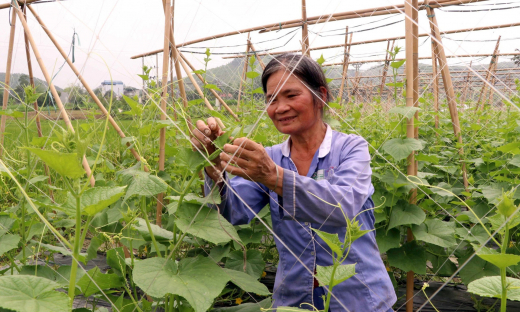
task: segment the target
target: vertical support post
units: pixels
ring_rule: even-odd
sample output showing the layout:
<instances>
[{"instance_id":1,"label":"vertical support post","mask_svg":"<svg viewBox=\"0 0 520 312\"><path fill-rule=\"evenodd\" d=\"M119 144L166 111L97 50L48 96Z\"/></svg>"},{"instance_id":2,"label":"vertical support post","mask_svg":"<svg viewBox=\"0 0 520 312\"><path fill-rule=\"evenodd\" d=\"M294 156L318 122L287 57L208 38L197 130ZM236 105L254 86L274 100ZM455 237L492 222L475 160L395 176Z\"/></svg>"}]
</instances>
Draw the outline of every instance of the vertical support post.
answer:
<instances>
[{"instance_id":1,"label":"vertical support post","mask_svg":"<svg viewBox=\"0 0 520 312\"><path fill-rule=\"evenodd\" d=\"M126 136L106 109L93 91L88 84L79 71L71 61L66 53L59 44L55 38L43 22L37 13L33 9L30 5L28 7L31 12L42 28L48 36L67 63L79 80L103 114L108 117L109 122L116 131L121 138L125 138ZM136 160L140 161L141 157L134 148L130 148L130 151ZM127 146L130 147L131 143L127 143ZM148 169L145 165L145 170L148 171Z\"/></svg>"},{"instance_id":2,"label":"vertical support post","mask_svg":"<svg viewBox=\"0 0 520 312\"><path fill-rule=\"evenodd\" d=\"M302 28L302 55L306 55L310 58L309 42L308 29L307 19L306 6L306 0L302 0L302 23L303 21Z\"/></svg>"},{"instance_id":3,"label":"vertical support post","mask_svg":"<svg viewBox=\"0 0 520 312\"><path fill-rule=\"evenodd\" d=\"M380 88L379 93L380 97L382 98L383 93L385 85L388 68L390 62L389 57L389 52L393 50L393 45L394 47L395 39L392 44L392 48L390 48L390 40L387 41L387 46L385 56L385 61L382 72L382 76Z\"/></svg>"},{"instance_id":4,"label":"vertical support post","mask_svg":"<svg viewBox=\"0 0 520 312\"><path fill-rule=\"evenodd\" d=\"M258 55L257 60L262 68L264 70L266 66L265 65L260 57ZM256 56L256 51L253 45L250 40L248 40L250 48L255 54Z\"/></svg>"},{"instance_id":5,"label":"vertical support post","mask_svg":"<svg viewBox=\"0 0 520 312\"><path fill-rule=\"evenodd\" d=\"M405 68L407 81L406 86L406 107L415 107L414 99L416 91L414 78L415 74L415 59L418 55L414 55L415 50L414 43L414 15L413 11L418 9L416 0L405 0L405 31L406 59ZM407 272L406 297L406 312L413 312L414 273L413 271ZM415 175L415 156L413 150L407 158L407 175ZM407 126L406 128L407 138L415 138L415 134L414 117L407 120ZM415 204L416 198L416 189L411 190L410 202ZM413 240L413 235L411 229L408 227L407 234L407 241L409 242Z\"/></svg>"},{"instance_id":6,"label":"vertical support post","mask_svg":"<svg viewBox=\"0 0 520 312\"><path fill-rule=\"evenodd\" d=\"M484 96L484 92L486 91L487 87L487 83L490 79L492 69L496 59L499 47L501 36L499 36L492 56L491 57L490 63L486 75L486 79L483 83L477 104L475 110L483 109L484 107L484 102L483 104Z\"/></svg>"},{"instance_id":7,"label":"vertical support post","mask_svg":"<svg viewBox=\"0 0 520 312\"><path fill-rule=\"evenodd\" d=\"M240 104L242 89L243 84L245 84L246 80L246 76L248 65L249 58L250 44L250 33L248 33L247 44L244 62L244 65L242 74L239 87L239 90L237 102L237 109L236 107L237 112L238 112L240 108Z\"/></svg>"},{"instance_id":8,"label":"vertical support post","mask_svg":"<svg viewBox=\"0 0 520 312\"><path fill-rule=\"evenodd\" d=\"M414 107L418 107L419 91L419 57L418 53L419 47L418 17L418 0L412 0L412 7L413 5L412 13L412 17L413 21L412 25L413 45L413 99ZM418 140L418 126L414 124L414 138ZM418 172L418 162L419 161L415 160L414 171L414 175L417 176ZM416 203L417 189L414 192L414 203ZM416 121L419 117L418 110L414 115Z\"/></svg>"},{"instance_id":9,"label":"vertical support post","mask_svg":"<svg viewBox=\"0 0 520 312\"><path fill-rule=\"evenodd\" d=\"M465 79L464 89L463 90L461 99L461 103L462 107L464 107L467 97L467 93L469 88L471 76L471 70L468 70L468 73ZM471 69L472 65L472 61L470 61L470 64L469 66Z\"/></svg>"},{"instance_id":10,"label":"vertical support post","mask_svg":"<svg viewBox=\"0 0 520 312\"><path fill-rule=\"evenodd\" d=\"M17 2L13 2L15 5L12 7L18 16L31 45L33 52L47 83L61 114L64 121L70 131L75 132L67 113L63 105L55 87L42 59L38 49L32 36L23 14L20 9ZM92 174L91 170L84 155L82 162L82 164L87 174L90 178L90 182L91 186L95 186L95 180Z\"/></svg>"},{"instance_id":11,"label":"vertical support post","mask_svg":"<svg viewBox=\"0 0 520 312\"><path fill-rule=\"evenodd\" d=\"M439 128L439 117L437 113L438 113L439 109L439 75L437 67L437 55L435 51L436 51L436 44L435 40L431 39L432 61L432 76L434 103L434 112L436 113L435 118L435 128Z\"/></svg>"},{"instance_id":12,"label":"vertical support post","mask_svg":"<svg viewBox=\"0 0 520 312\"><path fill-rule=\"evenodd\" d=\"M348 36L349 38L348 33L349 28L350 27L346 26L345 41L344 51L343 68L341 81L340 88L338 93L338 97L337 101L340 105L341 104L343 96L343 92L345 84L346 80L348 84L348 68L350 53L350 43L352 39L352 33L349 41Z\"/></svg>"},{"instance_id":13,"label":"vertical support post","mask_svg":"<svg viewBox=\"0 0 520 312\"><path fill-rule=\"evenodd\" d=\"M5 78L5 82L3 92L3 101L2 110L6 110L7 108L10 90L11 66L12 61L14 40L16 27L16 13L14 9L12 12L9 42L8 51L6 70ZM2 114L0 124L0 158L3 153L5 126L6 127L7 116L3 115Z\"/></svg>"},{"instance_id":14,"label":"vertical support post","mask_svg":"<svg viewBox=\"0 0 520 312\"><path fill-rule=\"evenodd\" d=\"M428 6L430 0L426 0L425 2L431 30L432 34L432 40L436 40L436 54L437 54L443 82L447 98L448 106L452 123L454 134L457 139L460 146L459 153L463 175L463 182L466 192L468 189L469 183L467 177L466 164L462 161L464 152L463 149L462 136L458 114L456 100L451 77L444 49L442 45L442 40L435 15L434 9Z\"/></svg>"},{"instance_id":15,"label":"vertical support post","mask_svg":"<svg viewBox=\"0 0 520 312\"><path fill-rule=\"evenodd\" d=\"M161 87L161 111L160 120L166 120L167 100L167 93L168 71L169 67L170 45L169 38L170 40L171 20L171 4L170 0L163 0L164 11L165 15L164 35L163 42L163 57ZM159 172L164 171L165 160L166 128L160 128L159 147ZM156 225L161 226L162 224L162 212L164 205L164 193L160 193L157 197L156 218ZM158 59L157 53L156 55Z\"/></svg>"},{"instance_id":16,"label":"vertical support post","mask_svg":"<svg viewBox=\"0 0 520 312\"><path fill-rule=\"evenodd\" d=\"M146 100L146 97L145 82L144 78L142 80L142 86L143 84L142 91L142 98L143 104ZM144 57L141 57L142 63L142 75L144 76L145 72L144 71Z\"/></svg>"},{"instance_id":17,"label":"vertical support post","mask_svg":"<svg viewBox=\"0 0 520 312\"><path fill-rule=\"evenodd\" d=\"M499 56L500 55L497 55L491 74L491 85L489 89L489 97L487 101L488 104L491 105L493 104L492 100L494 92L493 88L491 87L494 87L496 83L496 72ZM499 50L498 52L500 52Z\"/></svg>"}]
</instances>

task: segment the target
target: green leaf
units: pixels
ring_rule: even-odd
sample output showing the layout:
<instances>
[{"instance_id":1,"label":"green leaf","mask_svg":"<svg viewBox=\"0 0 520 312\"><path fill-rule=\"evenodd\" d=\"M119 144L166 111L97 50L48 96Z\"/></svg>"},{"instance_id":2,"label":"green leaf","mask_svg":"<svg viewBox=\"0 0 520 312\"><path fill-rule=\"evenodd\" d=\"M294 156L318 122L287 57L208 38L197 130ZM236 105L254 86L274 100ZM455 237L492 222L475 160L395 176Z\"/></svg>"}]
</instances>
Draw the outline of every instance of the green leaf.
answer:
<instances>
[{"instance_id":1,"label":"green leaf","mask_svg":"<svg viewBox=\"0 0 520 312\"><path fill-rule=\"evenodd\" d=\"M123 95L123 98L127 104L131 107L131 110L125 113L132 115L134 115L141 116L143 112L143 106L135 100L127 96Z\"/></svg>"},{"instance_id":2,"label":"green leaf","mask_svg":"<svg viewBox=\"0 0 520 312\"><path fill-rule=\"evenodd\" d=\"M520 142L512 142L497 148L495 149L504 153L520 154Z\"/></svg>"},{"instance_id":3,"label":"green leaf","mask_svg":"<svg viewBox=\"0 0 520 312\"><path fill-rule=\"evenodd\" d=\"M487 219L491 225L492 230L495 231L501 228L499 232L502 236L505 232L505 226L502 226L506 223L507 218L501 214L496 214L490 217L487 217ZM519 225L520 223L520 214L517 214L513 216L509 222L509 228L511 229Z\"/></svg>"},{"instance_id":4,"label":"green leaf","mask_svg":"<svg viewBox=\"0 0 520 312\"><path fill-rule=\"evenodd\" d=\"M428 219L422 224L412 226L412 231L416 239L422 241L426 242L442 247L451 247L456 245L456 240L454 236L454 229L441 220L435 219Z\"/></svg>"},{"instance_id":5,"label":"green leaf","mask_svg":"<svg viewBox=\"0 0 520 312\"><path fill-rule=\"evenodd\" d=\"M416 107L410 107L396 106L389 110L388 113L392 113L397 114L404 117L404 118L409 119L413 117L415 113L421 110L420 108Z\"/></svg>"},{"instance_id":6,"label":"green leaf","mask_svg":"<svg viewBox=\"0 0 520 312\"><path fill-rule=\"evenodd\" d=\"M201 69L193 71L193 73L203 75L206 71L204 69Z\"/></svg>"},{"instance_id":7,"label":"green leaf","mask_svg":"<svg viewBox=\"0 0 520 312\"><path fill-rule=\"evenodd\" d=\"M396 267L406 272L411 271L417 274L426 274L426 254L425 250L422 246L418 245L416 241L412 241L403 245L399 248L391 249L387 251L387 255L389 262L390 266Z\"/></svg>"},{"instance_id":8,"label":"green leaf","mask_svg":"<svg viewBox=\"0 0 520 312\"><path fill-rule=\"evenodd\" d=\"M474 281L468 284L468 292L484 297L501 298L502 292L502 284L500 276L494 276L490 277L484 277ZM520 280L510 277L506 277L507 299L509 300L520 301Z\"/></svg>"},{"instance_id":9,"label":"green leaf","mask_svg":"<svg viewBox=\"0 0 520 312\"><path fill-rule=\"evenodd\" d=\"M394 228L385 233L385 231L384 230L380 230L376 231L376 241L378 245L380 253L384 253L393 248L398 248L400 245L400 232L399 230Z\"/></svg>"},{"instance_id":10,"label":"green leaf","mask_svg":"<svg viewBox=\"0 0 520 312\"><path fill-rule=\"evenodd\" d=\"M215 90L220 92L223 91L214 84L205 84L204 87L206 89L208 89Z\"/></svg>"},{"instance_id":11,"label":"green leaf","mask_svg":"<svg viewBox=\"0 0 520 312\"><path fill-rule=\"evenodd\" d=\"M223 258L228 256L231 248L230 244L225 244L227 245L221 245L213 247L210 252L209 257L211 259L215 262L220 262Z\"/></svg>"},{"instance_id":12,"label":"green leaf","mask_svg":"<svg viewBox=\"0 0 520 312\"><path fill-rule=\"evenodd\" d=\"M203 167L206 162L206 159L198 152L200 151L194 151L190 148L183 148L181 149L180 149L177 155L177 159L179 160L188 167L192 173L196 174Z\"/></svg>"},{"instance_id":13,"label":"green leaf","mask_svg":"<svg viewBox=\"0 0 520 312\"><path fill-rule=\"evenodd\" d=\"M225 144L227 144L231 142L230 140L231 132L227 131L213 141L213 144L220 150L222 150Z\"/></svg>"},{"instance_id":14,"label":"green leaf","mask_svg":"<svg viewBox=\"0 0 520 312\"><path fill-rule=\"evenodd\" d=\"M512 165L517 166L515 167L520 167L520 155L516 155L510 160L509 164Z\"/></svg>"},{"instance_id":15,"label":"green leaf","mask_svg":"<svg viewBox=\"0 0 520 312\"><path fill-rule=\"evenodd\" d=\"M263 237L263 233L259 231L254 232L252 228L245 228L247 229L242 229L238 231L238 234L243 244L247 246L248 244L253 243L257 244L261 243L262 237Z\"/></svg>"},{"instance_id":16,"label":"green leaf","mask_svg":"<svg viewBox=\"0 0 520 312\"><path fill-rule=\"evenodd\" d=\"M152 258L136 262L133 272L133 278L136 285L142 289L148 295L158 298L163 297L167 294L173 294L181 296L186 299L196 312L203 312L212 306L214 300L221 292L230 278L219 266L210 259L201 256L194 258L185 258L180 261L178 265L171 259L166 260L163 258Z\"/></svg>"},{"instance_id":17,"label":"green leaf","mask_svg":"<svg viewBox=\"0 0 520 312\"><path fill-rule=\"evenodd\" d=\"M88 297L102 290L105 290L113 288L121 288L124 284L123 278L115 274L103 274L97 266L86 273L78 282L76 286L81 289L83 296Z\"/></svg>"},{"instance_id":18,"label":"green leaf","mask_svg":"<svg viewBox=\"0 0 520 312\"><path fill-rule=\"evenodd\" d=\"M215 210L198 204L188 204L177 211L177 215L178 219L174 222L180 230L215 244L219 244L228 242L234 238L239 241L241 241L234 227Z\"/></svg>"},{"instance_id":19,"label":"green leaf","mask_svg":"<svg viewBox=\"0 0 520 312\"><path fill-rule=\"evenodd\" d=\"M7 109L9 110L1 111L0 112L0 116L2 115L9 116L15 118L19 118L24 117L24 114L22 112L16 111L11 110L13 109Z\"/></svg>"},{"instance_id":20,"label":"green leaf","mask_svg":"<svg viewBox=\"0 0 520 312\"><path fill-rule=\"evenodd\" d=\"M20 236L19 235L11 234L7 234L5 235L0 237L0 255L4 256L6 252L7 252L15 248L18 248L18 244L20 240Z\"/></svg>"},{"instance_id":21,"label":"green leaf","mask_svg":"<svg viewBox=\"0 0 520 312\"><path fill-rule=\"evenodd\" d=\"M388 225L388 229L391 229L401 225L421 224L425 221L426 215L423 210L419 207L415 205L401 202L401 205L394 206L391 213L390 220Z\"/></svg>"},{"instance_id":22,"label":"green leaf","mask_svg":"<svg viewBox=\"0 0 520 312\"><path fill-rule=\"evenodd\" d=\"M255 302L245 303L239 305L228 307L224 307L213 309L212 308L211 312L261 312L267 310L272 306L272 302L271 298L267 298L259 302Z\"/></svg>"},{"instance_id":23,"label":"green leaf","mask_svg":"<svg viewBox=\"0 0 520 312\"><path fill-rule=\"evenodd\" d=\"M261 75L258 72L254 71L250 71L246 73L246 77L250 79L253 79Z\"/></svg>"},{"instance_id":24,"label":"green leaf","mask_svg":"<svg viewBox=\"0 0 520 312\"><path fill-rule=\"evenodd\" d=\"M254 94L263 94L264 92L262 87L260 87L255 89L251 92Z\"/></svg>"},{"instance_id":25,"label":"green leaf","mask_svg":"<svg viewBox=\"0 0 520 312\"><path fill-rule=\"evenodd\" d=\"M406 139L398 138L394 138L384 143L382 147L384 151L391 155L396 161L400 160L405 159L409 156L411 152L423 149L422 143L418 140L413 138L404 138Z\"/></svg>"},{"instance_id":26,"label":"green leaf","mask_svg":"<svg viewBox=\"0 0 520 312\"><path fill-rule=\"evenodd\" d=\"M458 258L458 264L463 266L459 273L463 283L467 285L473 281L486 276L492 276L500 274L500 269L492 264L476 256L474 257L467 263L466 262L472 254L472 252L464 256Z\"/></svg>"},{"instance_id":27,"label":"green leaf","mask_svg":"<svg viewBox=\"0 0 520 312\"><path fill-rule=\"evenodd\" d=\"M152 196L166 191L168 186L162 179L156 176L144 171L136 170L134 165L134 167L117 172L123 177L123 183L128 185L127 191L123 201L125 201L129 198L134 195L148 196Z\"/></svg>"},{"instance_id":28,"label":"green leaf","mask_svg":"<svg viewBox=\"0 0 520 312\"><path fill-rule=\"evenodd\" d=\"M0 277L0 307L6 309L22 312L65 312L69 311L69 299L66 293L55 291L55 289L60 288L59 284L45 278L26 275L22 276L4 276Z\"/></svg>"},{"instance_id":29,"label":"green leaf","mask_svg":"<svg viewBox=\"0 0 520 312\"><path fill-rule=\"evenodd\" d=\"M259 295L266 296L270 294L270 293L266 286L258 281L250 275L239 271L223 268L224 272L228 275L231 282L238 286L243 290L247 292L252 293Z\"/></svg>"},{"instance_id":30,"label":"green leaf","mask_svg":"<svg viewBox=\"0 0 520 312\"><path fill-rule=\"evenodd\" d=\"M149 76L147 75L138 74L139 77L146 81L149 80Z\"/></svg>"},{"instance_id":31,"label":"green leaf","mask_svg":"<svg viewBox=\"0 0 520 312\"><path fill-rule=\"evenodd\" d=\"M329 247L332 251L333 251L338 255L342 256L343 254L342 248L343 244L339 239L338 235L337 233L333 234L321 231L316 229L312 229Z\"/></svg>"},{"instance_id":32,"label":"green leaf","mask_svg":"<svg viewBox=\"0 0 520 312\"><path fill-rule=\"evenodd\" d=\"M126 269L125 256L123 248L119 247L117 248L111 249L107 251L107 264L114 270L118 273L119 276L126 277Z\"/></svg>"},{"instance_id":33,"label":"green leaf","mask_svg":"<svg viewBox=\"0 0 520 312\"><path fill-rule=\"evenodd\" d=\"M323 58L323 54L321 54L320 59L319 57L316 61L320 66L323 65L324 62L326 61L324 57Z\"/></svg>"},{"instance_id":34,"label":"green leaf","mask_svg":"<svg viewBox=\"0 0 520 312\"><path fill-rule=\"evenodd\" d=\"M481 258L488 262L489 262L502 269L504 269L510 266L514 266L520 262L520 256L512 254L503 254L493 249L483 246L480 249L478 245L473 245L474 250L480 250L475 254Z\"/></svg>"},{"instance_id":35,"label":"green leaf","mask_svg":"<svg viewBox=\"0 0 520 312\"><path fill-rule=\"evenodd\" d=\"M257 250L251 249L252 250L247 250L246 254L245 265L246 273L256 278L260 277L265 268L265 263L263 260L261 252ZM225 267L237 271L244 272L244 254L242 250L238 250L231 252L227 258Z\"/></svg>"},{"instance_id":36,"label":"green leaf","mask_svg":"<svg viewBox=\"0 0 520 312\"><path fill-rule=\"evenodd\" d=\"M332 277L333 266L323 266L317 265L316 268L317 273L316 276L320 286L326 286L331 287L337 285L346 280L350 278L356 274L355 269L355 264L347 264L345 265L338 265L333 278Z\"/></svg>"},{"instance_id":37,"label":"green leaf","mask_svg":"<svg viewBox=\"0 0 520 312\"><path fill-rule=\"evenodd\" d=\"M347 231L346 242L350 244L354 242L359 238L372 231L373 230L361 230L362 224L360 225L358 220L351 221L347 217Z\"/></svg>"},{"instance_id":38,"label":"green leaf","mask_svg":"<svg viewBox=\"0 0 520 312\"><path fill-rule=\"evenodd\" d=\"M167 242L171 240L173 240L173 232L167 230L162 228L161 227L154 224L150 224L153 233L156 240L160 242ZM145 220L140 218L137 218L138 223L137 224L133 224L133 228L139 232L143 237L146 241L151 241L151 237Z\"/></svg>"},{"instance_id":39,"label":"green leaf","mask_svg":"<svg viewBox=\"0 0 520 312\"><path fill-rule=\"evenodd\" d=\"M400 68L406 61L407 60L402 60L398 61L394 61L390 63L390 66L396 69Z\"/></svg>"},{"instance_id":40,"label":"green leaf","mask_svg":"<svg viewBox=\"0 0 520 312\"><path fill-rule=\"evenodd\" d=\"M26 149L40 157L41 160L51 168L55 170L60 175L74 179L82 177L86 173L78 160L78 155L75 153L63 153L51 150L43 150L38 148L34 148L24 147Z\"/></svg>"},{"instance_id":41,"label":"green leaf","mask_svg":"<svg viewBox=\"0 0 520 312\"><path fill-rule=\"evenodd\" d=\"M392 87L404 87L404 83L402 82L397 82L395 83L386 83L387 86Z\"/></svg>"},{"instance_id":42,"label":"green leaf","mask_svg":"<svg viewBox=\"0 0 520 312\"><path fill-rule=\"evenodd\" d=\"M96 187L88 189L82 194L81 199L81 209L82 213L89 216L93 216L107 207L115 203L125 192L126 186L120 187Z\"/></svg>"},{"instance_id":43,"label":"green leaf","mask_svg":"<svg viewBox=\"0 0 520 312\"><path fill-rule=\"evenodd\" d=\"M514 201L512 197L512 192L506 192L502 194L502 195L498 200L500 201L499 202L497 206L498 212L507 218L511 216L517 209L518 208L514 205Z\"/></svg>"},{"instance_id":44,"label":"green leaf","mask_svg":"<svg viewBox=\"0 0 520 312\"><path fill-rule=\"evenodd\" d=\"M433 164L438 164L439 162L439 157L436 155L435 155L417 154L415 158L417 159L415 160L429 162Z\"/></svg>"},{"instance_id":45,"label":"green leaf","mask_svg":"<svg viewBox=\"0 0 520 312\"><path fill-rule=\"evenodd\" d=\"M38 93L34 92L37 90L30 85L28 85L24 87L25 99L25 103L27 104L31 104L37 101L37 99L44 93Z\"/></svg>"}]
</instances>

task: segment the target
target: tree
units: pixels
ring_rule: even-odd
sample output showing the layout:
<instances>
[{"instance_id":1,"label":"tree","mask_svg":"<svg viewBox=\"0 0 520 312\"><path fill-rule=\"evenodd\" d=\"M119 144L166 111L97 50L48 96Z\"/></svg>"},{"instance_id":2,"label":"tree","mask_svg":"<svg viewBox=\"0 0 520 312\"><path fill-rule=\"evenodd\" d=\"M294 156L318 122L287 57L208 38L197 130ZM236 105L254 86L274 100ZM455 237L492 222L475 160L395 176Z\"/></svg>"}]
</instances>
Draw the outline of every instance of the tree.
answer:
<instances>
[{"instance_id":1,"label":"tree","mask_svg":"<svg viewBox=\"0 0 520 312\"><path fill-rule=\"evenodd\" d=\"M520 55L515 55L512 59L516 66L517 65L519 68L520 66ZM515 50L520 52L520 50L518 49Z\"/></svg>"}]
</instances>

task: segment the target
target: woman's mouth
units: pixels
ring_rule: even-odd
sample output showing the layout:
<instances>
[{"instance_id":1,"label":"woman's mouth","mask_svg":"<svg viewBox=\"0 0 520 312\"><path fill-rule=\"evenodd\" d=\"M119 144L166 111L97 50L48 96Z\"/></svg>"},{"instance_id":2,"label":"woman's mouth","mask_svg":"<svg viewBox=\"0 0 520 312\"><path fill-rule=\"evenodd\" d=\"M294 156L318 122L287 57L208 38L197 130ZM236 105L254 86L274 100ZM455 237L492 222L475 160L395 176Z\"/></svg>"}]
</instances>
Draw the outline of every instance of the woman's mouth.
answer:
<instances>
[{"instance_id":1,"label":"woman's mouth","mask_svg":"<svg viewBox=\"0 0 520 312\"><path fill-rule=\"evenodd\" d=\"M279 122L283 123L287 123L295 119L296 117L297 116L293 116L291 117L286 117L278 119Z\"/></svg>"}]
</instances>

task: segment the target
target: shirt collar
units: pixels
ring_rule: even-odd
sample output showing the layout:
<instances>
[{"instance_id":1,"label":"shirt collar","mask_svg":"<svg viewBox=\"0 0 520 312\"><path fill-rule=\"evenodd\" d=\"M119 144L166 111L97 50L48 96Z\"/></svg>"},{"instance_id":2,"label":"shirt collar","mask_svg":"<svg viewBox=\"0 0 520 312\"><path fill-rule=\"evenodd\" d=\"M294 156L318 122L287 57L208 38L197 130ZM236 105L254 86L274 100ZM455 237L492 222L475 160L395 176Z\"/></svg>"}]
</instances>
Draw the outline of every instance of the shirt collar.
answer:
<instances>
[{"instance_id":1,"label":"shirt collar","mask_svg":"<svg viewBox=\"0 0 520 312\"><path fill-rule=\"evenodd\" d=\"M326 123L327 127L326 134L319 148L318 157L321 158L325 157L330 151L331 147L332 139L332 131L331 127L327 124ZM287 140L282 143L281 147L282 155L286 157L289 157L290 153L290 136Z\"/></svg>"}]
</instances>

